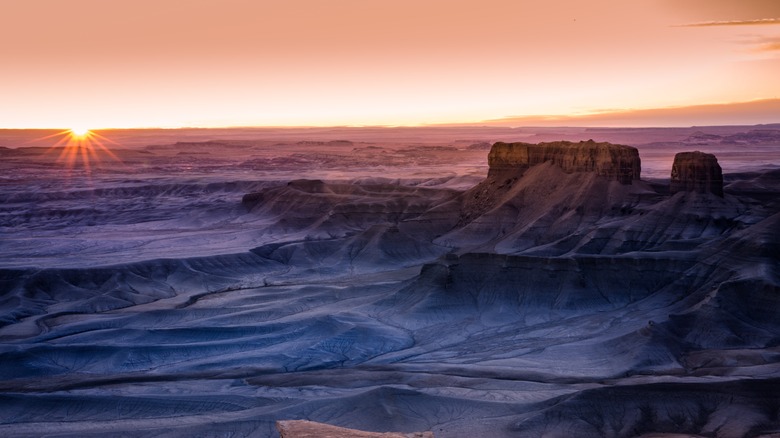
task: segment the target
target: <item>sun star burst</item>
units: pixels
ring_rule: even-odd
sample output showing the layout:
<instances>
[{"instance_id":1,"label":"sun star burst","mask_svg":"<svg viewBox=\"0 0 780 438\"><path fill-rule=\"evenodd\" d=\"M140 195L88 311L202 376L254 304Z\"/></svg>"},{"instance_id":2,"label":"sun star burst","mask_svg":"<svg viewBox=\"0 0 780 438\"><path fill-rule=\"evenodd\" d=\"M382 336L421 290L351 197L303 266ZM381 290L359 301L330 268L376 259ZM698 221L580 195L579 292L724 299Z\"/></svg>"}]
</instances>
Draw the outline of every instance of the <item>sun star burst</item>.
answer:
<instances>
[{"instance_id":1,"label":"sun star burst","mask_svg":"<svg viewBox=\"0 0 780 438\"><path fill-rule=\"evenodd\" d=\"M76 127L53 134L43 138L55 138L58 140L47 150L47 154L59 149L59 155L56 161L67 165L68 169L71 170L79 165L89 174L91 171L93 164L99 164L102 158L108 157L118 162L122 162L106 145L106 143L118 144L113 141L95 132L83 127Z\"/></svg>"}]
</instances>

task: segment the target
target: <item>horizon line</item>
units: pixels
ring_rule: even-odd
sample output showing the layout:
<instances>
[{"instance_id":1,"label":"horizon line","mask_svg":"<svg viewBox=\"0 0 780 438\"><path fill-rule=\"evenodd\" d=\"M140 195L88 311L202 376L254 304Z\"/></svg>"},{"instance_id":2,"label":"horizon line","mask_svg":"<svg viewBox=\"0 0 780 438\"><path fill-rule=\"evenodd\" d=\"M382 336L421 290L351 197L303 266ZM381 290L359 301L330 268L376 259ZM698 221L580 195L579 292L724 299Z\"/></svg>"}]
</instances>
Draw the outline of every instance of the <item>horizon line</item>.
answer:
<instances>
[{"instance_id":1,"label":"horizon line","mask_svg":"<svg viewBox=\"0 0 780 438\"><path fill-rule=\"evenodd\" d=\"M571 114L510 115L497 118L468 121L395 124L314 124L308 125L294 124L286 125L236 124L196 126L167 126L107 127L89 128L90 131L146 130L194 130L227 129L389 129L397 128L464 127L548 128L552 127L565 128L585 127L600 128L680 128L702 126L754 126L780 123L780 117L773 116L780 113L780 98L773 97L746 101L646 108L608 109L596 109L586 112ZM0 127L0 130L58 130L69 131L71 127ZM743 120L746 114L751 112L756 121ZM719 119L710 121L702 120L701 116ZM766 122L768 116L774 120Z\"/></svg>"}]
</instances>

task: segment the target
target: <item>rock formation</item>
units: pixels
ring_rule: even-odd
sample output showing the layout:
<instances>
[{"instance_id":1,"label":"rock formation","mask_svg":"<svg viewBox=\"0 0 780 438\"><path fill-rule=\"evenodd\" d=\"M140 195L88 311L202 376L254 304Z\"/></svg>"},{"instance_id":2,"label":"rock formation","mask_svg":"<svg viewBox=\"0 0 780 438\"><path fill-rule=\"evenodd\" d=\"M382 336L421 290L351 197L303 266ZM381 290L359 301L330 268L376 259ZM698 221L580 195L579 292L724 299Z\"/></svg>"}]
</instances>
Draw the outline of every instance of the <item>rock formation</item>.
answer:
<instances>
[{"instance_id":1,"label":"rock formation","mask_svg":"<svg viewBox=\"0 0 780 438\"><path fill-rule=\"evenodd\" d=\"M582 203L595 204L595 210L609 209L615 204L623 203L622 197L616 193L631 189L632 183L640 179L641 165L638 150L633 147L589 140L576 143L565 141L532 144L519 142L513 143L496 142L488 154L489 171L486 179L463 194L459 225L464 225L501 204L511 203L514 209L528 211L525 206L547 204L548 208L538 214L555 211L559 217L562 211L576 210L580 216L587 209ZM511 222L518 222L515 214L507 218Z\"/></svg>"},{"instance_id":2,"label":"rock formation","mask_svg":"<svg viewBox=\"0 0 780 438\"><path fill-rule=\"evenodd\" d=\"M433 432L395 433L391 432L387 433L382 433L368 432L333 426L326 424L303 420L290 420L286 421L277 421L276 426L280 433L281 438L434 438Z\"/></svg>"},{"instance_id":3,"label":"rock formation","mask_svg":"<svg viewBox=\"0 0 780 438\"><path fill-rule=\"evenodd\" d=\"M494 144L488 156L489 170L488 177L509 175L518 176L531 167L549 161L563 169L566 173L583 172L594 172L601 176L627 184L640 179L641 164L637 148L607 143L597 143L592 140L575 143L564 141L534 144L518 142L514 143L507 143L499 142Z\"/></svg>"},{"instance_id":4,"label":"rock formation","mask_svg":"<svg viewBox=\"0 0 780 438\"><path fill-rule=\"evenodd\" d=\"M722 170L715 155L697 151L692 152L682 152L675 155L671 173L670 191L672 194L683 191L690 191L700 193L712 193L723 198L723 181Z\"/></svg>"}]
</instances>

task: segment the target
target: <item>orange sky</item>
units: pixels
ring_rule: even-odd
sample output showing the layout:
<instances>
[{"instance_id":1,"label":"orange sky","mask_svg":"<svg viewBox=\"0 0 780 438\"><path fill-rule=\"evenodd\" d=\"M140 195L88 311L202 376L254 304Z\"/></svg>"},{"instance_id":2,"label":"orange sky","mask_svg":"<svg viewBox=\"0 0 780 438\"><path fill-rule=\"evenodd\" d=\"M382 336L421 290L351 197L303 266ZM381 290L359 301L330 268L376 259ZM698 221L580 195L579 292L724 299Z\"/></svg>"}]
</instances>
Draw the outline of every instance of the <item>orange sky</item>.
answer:
<instances>
[{"instance_id":1,"label":"orange sky","mask_svg":"<svg viewBox=\"0 0 780 438\"><path fill-rule=\"evenodd\" d=\"M780 0L551 0L545 1L505 0L278 0L115 0L30 0L4 2L0 19L0 128L136 127L314 125L409 125L507 119L532 124L535 115L577 116L608 110L619 112L675 107L676 118L658 118L658 124L686 125L686 112L678 107L780 99ZM737 117L739 123L780 122L776 110ZM623 119L619 124L653 124L654 118L635 121Z\"/></svg>"}]
</instances>

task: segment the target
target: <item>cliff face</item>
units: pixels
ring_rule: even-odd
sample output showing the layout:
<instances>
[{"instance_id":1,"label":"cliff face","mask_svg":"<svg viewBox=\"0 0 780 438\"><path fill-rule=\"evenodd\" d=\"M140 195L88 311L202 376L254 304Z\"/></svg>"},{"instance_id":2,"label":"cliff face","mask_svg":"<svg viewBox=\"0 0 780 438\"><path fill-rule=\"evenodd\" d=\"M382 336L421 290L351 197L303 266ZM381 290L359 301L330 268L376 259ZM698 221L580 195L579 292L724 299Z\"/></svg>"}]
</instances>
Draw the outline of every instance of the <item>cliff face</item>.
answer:
<instances>
[{"instance_id":1,"label":"cliff face","mask_svg":"<svg viewBox=\"0 0 780 438\"><path fill-rule=\"evenodd\" d=\"M671 175L670 192L675 193L683 191L691 191L701 193L711 193L723 197L723 181L722 170L715 155L705 153L698 151L692 152L682 152L676 154L672 168Z\"/></svg>"},{"instance_id":2,"label":"cliff face","mask_svg":"<svg viewBox=\"0 0 780 438\"><path fill-rule=\"evenodd\" d=\"M641 163L637 149L633 147L608 143L597 143L590 140L586 142L573 143L566 141L533 144L520 142L516 143L507 143L499 142L494 144L488 156L489 170L488 177L501 176L511 174L515 176L521 175L531 167L549 161L561 168L567 173L582 172L593 172L610 180L616 180L623 184L630 184L635 180L640 180Z\"/></svg>"}]
</instances>

